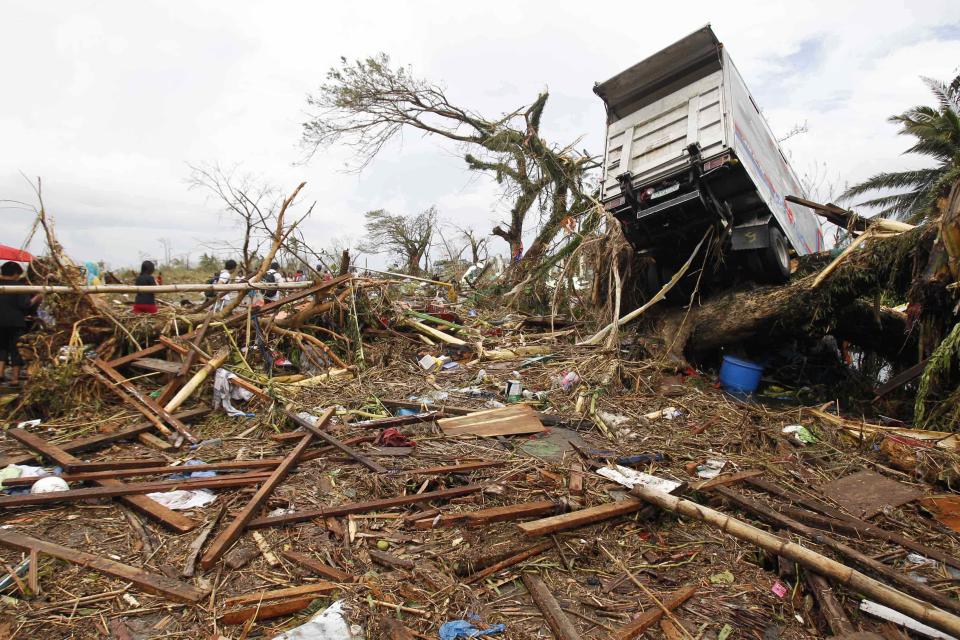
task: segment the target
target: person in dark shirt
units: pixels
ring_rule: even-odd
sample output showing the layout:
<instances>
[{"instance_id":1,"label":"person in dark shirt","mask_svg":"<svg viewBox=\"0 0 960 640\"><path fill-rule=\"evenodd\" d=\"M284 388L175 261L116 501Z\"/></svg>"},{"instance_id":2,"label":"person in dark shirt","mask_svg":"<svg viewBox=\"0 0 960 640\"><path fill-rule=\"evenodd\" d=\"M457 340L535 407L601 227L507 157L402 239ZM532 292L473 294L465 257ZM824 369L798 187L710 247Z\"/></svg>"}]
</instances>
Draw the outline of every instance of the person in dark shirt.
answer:
<instances>
[{"instance_id":1,"label":"person in dark shirt","mask_svg":"<svg viewBox=\"0 0 960 640\"><path fill-rule=\"evenodd\" d=\"M133 309L134 314L156 314L158 311L156 303L155 294L151 292L137 292L134 302ZM135 279L135 286L155 286L157 283L153 275L156 267L152 261L147 260L142 263L140 275Z\"/></svg>"},{"instance_id":2,"label":"person in dark shirt","mask_svg":"<svg viewBox=\"0 0 960 640\"><path fill-rule=\"evenodd\" d=\"M24 363L23 359L16 344L27 328L26 315L34 303L28 294L0 294L0 380L2 380L9 363L10 368L10 383L14 385L19 384L20 370ZM23 279L23 268L16 262L9 261L0 266L0 283L7 285L21 285L27 283Z\"/></svg>"}]
</instances>

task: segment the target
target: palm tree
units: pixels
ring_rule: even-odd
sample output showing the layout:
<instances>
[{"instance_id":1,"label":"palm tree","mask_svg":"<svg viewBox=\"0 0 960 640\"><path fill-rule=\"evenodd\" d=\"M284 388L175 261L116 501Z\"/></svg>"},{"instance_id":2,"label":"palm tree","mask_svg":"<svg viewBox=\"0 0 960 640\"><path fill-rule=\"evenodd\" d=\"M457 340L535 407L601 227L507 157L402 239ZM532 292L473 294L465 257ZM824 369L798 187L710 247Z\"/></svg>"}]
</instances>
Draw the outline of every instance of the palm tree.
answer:
<instances>
[{"instance_id":1,"label":"palm tree","mask_svg":"<svg viewBox=\"0 0 960 640\"><path fill-rule=\"evenodd\" d=\"M937 166L915 170L877 174L863 182L850 188L840 198L846 201L871 191L901 191L890 195L885 195L858 203L858 206L879 208L877 215L919 223L935 214L937 200L947 194L952 183L960 177L960 74L949 85L929 78L923 79L937 98L940 106L917 106L901 114L890 117L889 121L900 125L899 134L915 136L917 142L904 153L917 153L934 159Z\"/></svg>"}]
</instances>

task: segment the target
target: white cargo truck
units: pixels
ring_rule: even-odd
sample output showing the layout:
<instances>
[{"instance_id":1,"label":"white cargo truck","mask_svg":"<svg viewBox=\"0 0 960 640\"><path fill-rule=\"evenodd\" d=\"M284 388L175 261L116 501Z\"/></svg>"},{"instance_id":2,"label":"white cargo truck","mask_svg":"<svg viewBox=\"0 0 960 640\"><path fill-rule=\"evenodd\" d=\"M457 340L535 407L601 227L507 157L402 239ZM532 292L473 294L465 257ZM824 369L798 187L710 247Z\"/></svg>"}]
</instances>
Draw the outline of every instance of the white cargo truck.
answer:
<instances>
[{"instance_id":1,"label":"white cargo truck","mask_svg":"<svg viewBox=\"0 0 960 640\"><path fill-rule=\"evenodd\" d=\"M601 196L605 208L619 220L628 239L637 251L653 257L667 272L682 262L710 225L716 225L728 250L762 280L782 282L790 275L790 250L801 256L824 249L820 220L811 211L784 201L787 195L804 197L803 189L727 52L708 25L604 82L595 85L594 91L606 104L607 125Z\"/></svg>"}]
</instances>

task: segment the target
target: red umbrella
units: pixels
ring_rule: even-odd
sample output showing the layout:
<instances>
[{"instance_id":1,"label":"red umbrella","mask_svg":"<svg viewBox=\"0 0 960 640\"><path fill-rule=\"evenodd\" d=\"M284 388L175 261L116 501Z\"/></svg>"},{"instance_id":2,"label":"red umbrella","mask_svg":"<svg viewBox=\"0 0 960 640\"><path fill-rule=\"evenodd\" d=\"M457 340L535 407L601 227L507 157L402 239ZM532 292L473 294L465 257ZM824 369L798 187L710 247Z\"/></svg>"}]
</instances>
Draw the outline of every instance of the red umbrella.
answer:
<instances>
[{"instance_id":1,"label":"red umbrella","mask_svg":"<svg viewBox=\"0 0 960 640\"><path fill-rule=\"evenodd\" d=\"M1 244L0 245L0 263L10 261L24 263L28 263L33 260L33 256L29 253L13 247Z\"/></svg>"}]
</instances>

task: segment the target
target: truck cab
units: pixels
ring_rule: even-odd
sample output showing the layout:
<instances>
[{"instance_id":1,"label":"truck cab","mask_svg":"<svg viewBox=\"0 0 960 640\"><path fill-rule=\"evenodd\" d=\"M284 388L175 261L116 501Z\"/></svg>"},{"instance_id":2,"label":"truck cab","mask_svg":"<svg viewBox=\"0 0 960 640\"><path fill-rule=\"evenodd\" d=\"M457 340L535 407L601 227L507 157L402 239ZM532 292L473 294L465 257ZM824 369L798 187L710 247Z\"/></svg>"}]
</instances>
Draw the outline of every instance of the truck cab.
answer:
<instances>
[{"instance_id":1,"label":"truck cab","mask_svg":"<svg viewBox=\"0 0 960 640\"><path fill-rule=\"evenodd\" d=\"M708 25L593 88L606 105L607 123L601 197L605 209L621 223L625 235L635 249L668 269L682 262L711 225L717 228L725 248L751 268L758 280L783 283L790 276L790 253L805 255L823 250L823 237L818 217L807 209L793 207L784 199L786 195L804 196L803 189L726 50Z\"/></svg>"}]
</instances>

